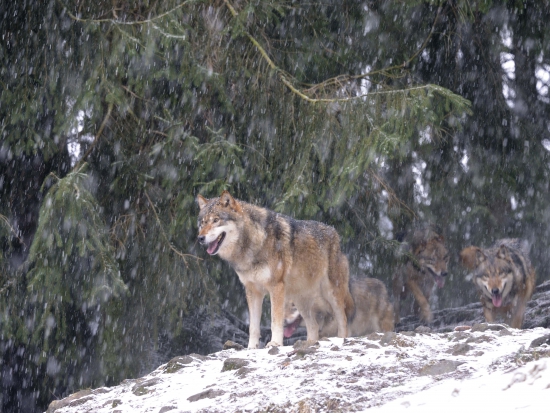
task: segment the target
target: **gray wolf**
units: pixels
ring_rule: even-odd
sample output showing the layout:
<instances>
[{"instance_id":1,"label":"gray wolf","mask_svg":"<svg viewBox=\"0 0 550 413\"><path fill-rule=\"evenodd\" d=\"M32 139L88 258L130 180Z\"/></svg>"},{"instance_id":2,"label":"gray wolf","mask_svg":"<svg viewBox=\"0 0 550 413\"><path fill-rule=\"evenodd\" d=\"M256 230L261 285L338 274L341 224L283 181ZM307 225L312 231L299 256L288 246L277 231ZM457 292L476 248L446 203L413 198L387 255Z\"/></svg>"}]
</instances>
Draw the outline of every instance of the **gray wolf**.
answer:
<instances>
[{"instance_id":1,"label":"gray wolf","mask_svg":"<svg viewBox=\"0 0 550 413\"><path fill-rule=\"evenodd\" d=\"M433 322L433 315L430 308L429 299L436 284L440 289L444 287L449 258L449 254L444 244L444 240L441 229L434 225L425 224L415 228L408 242L408 251L409 257L406 263L399 268L392 278L392 288L393 292L395 324L400 322L400 303L411 293L415 299L414 309L421 319L429 323Z\"/></svg>"},{"instance_id":2,"label":"gray wolf","mask_svg":"<svg viewBox=\"0 0 550 413\"><path fill-rule=\"evenodd\" d=\"M393 307L389 299L385 285L380 280L372 278L351 278L350 283L350 291L355 304L355 312L348 320L348 332L351 337L363 336L373 332L384 332L393 331L394 325ZM320 329L319 337L333 337L337 335L337 325L328 303L321 301L312 305ZM288 301L285 307L285 325L284 334L287 338L292 336L298 326L303 325L303 318L292 302Z\"/></svg>"},{"instance_id":3,"label":"gray wolf","mask_svg":"<svg viewBox=\"0 0 550 413\"><path fill-rule=\"evenodd\" d=\"M228 191L223 191L219 198L207 199L200 195L196 199L200 209L198 218L199 242L207 247L207 254L217 255L228 263L236 272L245 289L250 317L249 348L257 348L259 344L262 303L265 295L269 293L271 304L271 321L272 339L268 346L283 344L283 329L285 300L291 300L304 316L309 340L317 341L319 328L311 307L314 302L322 299L329 303L337 323L338 337L348 337L347 320L354 311L354 304L349 291L349 272L347 259L340 249L340 239L334 228L319 222L298 220L233 198Z\"/></svg>"},{"instance_id":4,"label":"gray wolf","mask_svg":"<svg viewBox=\"0 0 550 413\"><path fill-rule=\"evenodd\" d=\"M528 244L518 239L499 239L492 247L485 249L473 246L463 249L460 254L460 260L463 266L472 271L470 276L479 291L485 319L489 322L493 322L496 317L503 317L506 323L514 328L522 328L526 306L533 293L535 286L535 271L528 257Z\"/></svg>"}]
</instances>

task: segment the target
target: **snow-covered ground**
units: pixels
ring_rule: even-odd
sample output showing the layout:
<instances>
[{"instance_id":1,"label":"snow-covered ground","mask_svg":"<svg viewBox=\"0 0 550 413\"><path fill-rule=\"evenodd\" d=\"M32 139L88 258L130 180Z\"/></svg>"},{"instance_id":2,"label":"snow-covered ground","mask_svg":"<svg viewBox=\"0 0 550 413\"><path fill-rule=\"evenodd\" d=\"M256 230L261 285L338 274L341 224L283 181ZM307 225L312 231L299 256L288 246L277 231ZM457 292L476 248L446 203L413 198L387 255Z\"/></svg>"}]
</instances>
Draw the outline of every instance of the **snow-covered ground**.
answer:
<instances>
[{"instance_id":1,"label":"snow-covered ground","mask_svg":"<svg viewBox=\"0 0 550 413\"><path fill-rule=\"evenodd\" d=\"M53 402L48 412L64 413L89 412L105 413L156 412L298 412L363 411L370 408L376 412L420 411L427 413L480 411L481 407L504 413L517 410L539 412L550 411L550 330L541 328L525 330L510 329L500 325L478 324L469 330L444 333L400 333L372 334L366 337L345 339L331 338L308 347L290 346L275 349L247 350L226 350L206 356L190 355L176 358L141 379L123 381L119 386L82 391L61 401ZM544 344L531 343L545 335Z\"/></svg>"}]
</instances>

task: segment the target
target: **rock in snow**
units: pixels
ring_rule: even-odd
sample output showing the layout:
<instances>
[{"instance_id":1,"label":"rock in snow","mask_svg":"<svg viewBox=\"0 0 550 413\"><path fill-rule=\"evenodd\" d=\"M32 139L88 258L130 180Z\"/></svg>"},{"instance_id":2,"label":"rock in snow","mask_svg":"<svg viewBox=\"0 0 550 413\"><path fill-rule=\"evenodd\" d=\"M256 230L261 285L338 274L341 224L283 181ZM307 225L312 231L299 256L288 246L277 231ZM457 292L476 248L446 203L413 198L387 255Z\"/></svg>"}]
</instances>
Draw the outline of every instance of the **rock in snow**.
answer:
<instances>
[{"instance_id":1,"label":"rock in snow","mask_svg":"<svg viewBox=\"0 0 550 413\"><path fill-rule=\"evenodd\" d=\"M314 344L302 342L276 349L240 350L232 348L204 356L193 354L176 358L140 379L126 380L116 387L80 391L62 400L52 402L47 413L56 413L205 412L296 412L363 411L370 408L375 412L420 411L424 413L457 412L465 413L468 408L480 411L483 407L504 412L520 409L527 411L547 411L550 398L550 330L541 327L523 330L512 329L503 325L482 323L471 327L463 326L451 332L435 333L424 327L414 331L382 334L374 333L366 337L345 339L324 339Z\"/></svg>"}]
</instances>

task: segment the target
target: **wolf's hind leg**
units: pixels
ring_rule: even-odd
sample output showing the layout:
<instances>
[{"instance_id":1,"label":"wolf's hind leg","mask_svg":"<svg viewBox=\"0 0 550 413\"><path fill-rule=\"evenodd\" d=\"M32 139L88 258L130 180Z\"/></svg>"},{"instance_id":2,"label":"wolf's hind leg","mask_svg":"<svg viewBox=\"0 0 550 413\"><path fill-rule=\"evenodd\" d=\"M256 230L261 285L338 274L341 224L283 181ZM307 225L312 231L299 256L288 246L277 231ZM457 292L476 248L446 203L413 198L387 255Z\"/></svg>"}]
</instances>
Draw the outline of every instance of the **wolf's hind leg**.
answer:
<instances>
[{"instance_id":1,"label":"wolf's hind leg","mask_svg":"<svg viewBox=\"0 0 550 413\"><path fill-rule=\"evenodd\" d=\"M385 310L383 310L383 313L380 322L381 331L386 332L394 331L395 326L394 321L394 317L393 306L389 303L388 303Z\"/></svg>"},{"instance_id":2,"label":"wolf's hind leg","mask_svg":"<svg viewBox=\"0 0 550 413\"><path fill-rule=\"evenodd\" d=\"M314 341L312 342L318 341L319 337L319 325L315 316L314 312L311 311L311 309L309 309L303 313L304 323L305 321L307 332L307 341Z\"/></svg>"},{"instance_id":3,"label":"wolf's hind leg","mask_svg":"<svg viewBox=\"0 0 550 413\"><path fill-rule=\"evenodd\" d=\"M326 290L328 292L327 299L332 308L335 320L338 327L338 337L344 338L349 336L348 321L348 317L352 317L355 312L355 304L349 289L349 264L346 256L340 252L339 247L333 257L329 262L329 271L328 284Z\"/></svg>"},{"instance_id":4,"label":"wolf's hind leg","mask_svg":"<svg viewBox=\"0 0 550 413\"><path fill-rule=\"evenodd\" d=\"M336 292L333 290L327 293L325 298L329 303L332 309L333 315L338 327L338 337L344 338L349 336L346 312L345 309L345 302L344 297L339 297ZM308 331L308 337L309 335L309 329Z\"/></svg>"}]
</instances>

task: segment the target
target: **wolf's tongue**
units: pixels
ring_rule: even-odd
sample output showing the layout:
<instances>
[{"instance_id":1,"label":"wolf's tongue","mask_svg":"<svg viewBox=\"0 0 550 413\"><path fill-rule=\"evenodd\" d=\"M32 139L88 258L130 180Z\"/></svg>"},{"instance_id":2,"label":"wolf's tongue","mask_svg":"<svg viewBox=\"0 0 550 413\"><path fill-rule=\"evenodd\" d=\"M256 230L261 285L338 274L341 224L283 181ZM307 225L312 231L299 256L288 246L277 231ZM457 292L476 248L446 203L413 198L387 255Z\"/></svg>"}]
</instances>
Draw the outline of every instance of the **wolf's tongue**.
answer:
<instances>
[{"instance_id":1,"label":"wolf's tongue","mask_svg":"<svg viewBox=\"0 0 550 413\"><path fill-rule=\"evenodd\" d=\"M292 336L295 331L300 324L302 319L301 320L301 316L299 316L295 321L290 324L285 325L284 330L284 337L288 338Z\"/></svg>"},{"instance_id":2,"label":"wolf's tongue","mask_svg":"<svg viewBox=\"0 0 550 413\"><path fill-rule=\"evenodd\" d=\"M495 307L500 307L502 304L502 295L500 294L496 294L498 295L492 295L492 302Z\"/></svg>"},{"instance_id":3,"label":"wolf's tongue","mask_svg":"<svg viewBox=\"0 0 550 413\"><path fill-rule=\"evenodd\" d=\"M211 256L216 249L218 245L219 241L217 238L216 240L212 242L208 245L207 251Z\"/></svg>"},{"instance_id":4,"label":"wolf's tongue","mask_svg":"<svg viewBox=\"0 0 550 413\"><path fill-rule=\"evenodd\" d=\"M437 276L436 278L435 276L436 285L437 283L438 288L443 288L445 283L445 278L444 278L441 276Z\"/></svg>"},{"instance_id":5,"label":"wolf's tongue","mask_svg":"<svg viewBox=\"0 0 550 413\"><path fill-rule=\"evenodd\" d=\"M291 325L285 326L284 329L284 337L287 338L291 337L296 329L296 325L295 327L292 323Z\"/></svg>"}]
</instances>

